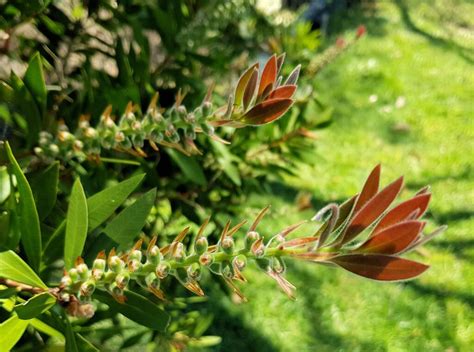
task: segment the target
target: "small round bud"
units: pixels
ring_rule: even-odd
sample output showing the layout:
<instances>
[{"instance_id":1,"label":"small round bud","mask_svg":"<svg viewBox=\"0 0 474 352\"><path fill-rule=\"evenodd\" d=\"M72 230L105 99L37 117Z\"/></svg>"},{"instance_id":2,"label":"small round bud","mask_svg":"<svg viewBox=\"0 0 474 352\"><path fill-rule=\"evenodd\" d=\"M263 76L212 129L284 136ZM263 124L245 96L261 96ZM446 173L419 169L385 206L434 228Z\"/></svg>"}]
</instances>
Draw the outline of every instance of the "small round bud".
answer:
<instances>
[{"instance_id":1,"label":"small round bud","mask_svg":"<svg viewBox=\"0 0 474 352\"><path fill-rule=\"evenodd\" d=\"M190 124L194 124L196 120L196 118L194 114L195 113L190 113L185 116L185 121Z\"/></svg>"},{"instance_id":2,"label":"small round bud","mask_svg":"<svg viewBox=\"0 0 474 352\"><path fill-rule=\"evenodd\" d=\"M93 269L92 272L92 277L97 281L101 280L104 276L104 271L99 269Z\"/></svg>"},{"instance_id":3,"label":"small round bud","mask_svg":"<svg viewBox=\"0 0 474 352\"><path fill-rule=\"evenodd\" d=\"M239 269L239 270L243 270L246 266L247 264L247 260L246 256L242 255L239 255L233 259L233 265Z\"/></svg>"},{"instance_id":4,"label":"small round bud","mask_svg":"<svg viewBox=\"0 0 474 352\"><path fill-rule=\"evenodd\" d=\"M87 279L89 275L88 275L89 273L87 265L84 263L82 263L76 266L77 273L78 273L81 280L85 280Z\"/></svg>"},{"instance_id":5,"label":"small round bud","mask_svg":"<svg viewBox=\"0 0 474 352\"><path fill-rule=\"evenodd\" d=\"M257 232L253 231L251 231L247 233L245 239L245 249L250 250L252 244L260 238L260 236Z\"/></svg>"},{"instance_id":6,"label":"small round bud","mask_svg":"<svg viewBox=\"0 0 474 352\"><path fill-rule=\"evenodd\" d=\"M116 283L112 283L109 287L109 291L115 296L121 296L123 293L123 289L119 287Z\"/></svg>"},{"instance_id":7,"label":"small round bud","mask_svg":"<svg viewBox=\"0 0 474 352\"><path fill-rule=\"evenodd\" d=\"M160 280L156 275L155 273L151 273L147 275L145 279L145 282L147 286L148 287L156 289L160 287Z\"/></svg>"},{"instance_id":8,"label":"small round bud","mask_svg":"<svg viewBox=\"0 0 474 352\"><path fill-rule=\"evenodd\" d=\"M230 237L225 237L220 244L220 245L224 252L228 254L232 254L234 250L234 240Z\"/></svg>"},{"instance_id":9,"label":"small round bud","mask_svg":"<svg viewBox=\"0 0 474 352\"><path fill-rule=\"evenodd\" d=\"M124 288L127 286L130 280L130 275L129 273L124 271L117 275L115 279L115 282L117 286L123 289Z\"/></svg>"},{"instance_id":10,"label":"small round bud","mask_svg":"<svg viewBox=\"0 0 474 352\"><path fill-rule=\"evenodd\" d=\"M211 265L213 262L214 261L213 256L208 253L203 253L199 258L199 263L202 265L207 267Z\"/></svg>"},{"instance_id":11,"label":"small round bud","mask_svg":"<svg viewBox=\"0 0 474 352\"><path fill-rule=\"evenodd\" d=\"M195 249L198 254L201 255L207 251L208 247L208 241L206 237L201 237L197 239L195 243Z\"/></svg>"},{"instance_id":12,"label":"small round bud","mask_svg":"<svg viewBox=\"0 0 474 352\"><path fill-rule=\"evenodd\" d=\"M74 151L80 151L82 150L84 146L83 142L79 140L75 140L73 146Z\"/></svg>"},{"instance_id":13,"label":"small round bud","mask_svg":"<svg viewBox=\"0 0 474 352\"><path fill-rule=\"evenodd\" d=\"M117 256L112 256L109 260L109 268L116 273L121 271L125 266L125 263Z\"/></svg>"},{"instance_id":14,"label":"small round bud","mask_svg":"<svg viewBox=\"0 0 474 352\"><path fill-rule=\"evenodd\" d=\"M186 256L183 243L179 242L174 244L171 252L172 258L179 262L180 262L184 260Z\"/></svg>"},{"instance_id":15,"label":"small round bud","mask_svg":"<svg viewBox=\"0 0 474 352\"><path fill-rule=\"evenodd\" d=\"M159 264L162 258L162 255L158 246L155 245L149 250L146 256L147 256L147 262L151 263L151 264L155 265Z\"/></svg>"},{"instance_id":16,"label":"small round bud","mask_svg":"<svg viewBox=\"0 0 474 352\"><path fill-rule=\"evenodd\" d=\"M50 152L54 155L57 155L59 152L59 147L55 144L51 144L49 147Z\"/></svg>"},{"instance_id":17,"label":"small round bud","mask_svg":"<svg viewBox=\"0 0 474 352\"><path fill-rule=\"evenodd\" d=\"M66 287L68 287L72 285L72 280L70 276L63 276L61 280L61 286Z\"/></svg>"},{"instance_id":18,"label":"small round bud","mask_svg":"<svg viewBox=\"0 0 474 352\"><path fill-rule=\"evenodd\" d=\"M163 279L167 277L170 271L170 265L166 262L160 263L157 267L155 272L157 277L161 279Z\"/></svg>"},{"instance_id":19,"label":"small round bud","mask_svg":"<svg viewBox=\"0 0 474 352\"><path fill-rule=\"evenodd\" d=\"M208 101L204 101L206 102L203 102L202 107L203 115L204 117L208 117L212 112L212 103Z\"/></svg>"},{"instance_id":20,"label":"small round bud","mask_svg":"<svg viewBox=\"0 0 474 352\"><path fill-rule=\"evenodd\" d=\"M93 265L93 270L105 270L106 264L106 260L104 259L98 258L94 260Z\"/></svg>"},{"instance_id":21,"label":"small round bud","mask_svg":"<svg viewBox=\"0 0 474 352\"><path fill-rule=\"evenodd\" d=\"M73 268L68 271L69 278L70 277L72 281L73 284L79 280L79 276L78 272L76 268Z\"/></svg>"},{"instance_id":22,"label":"small round bud","mask_svg":"<svg viewBox=\"0 0 474 352\"><path fill-rule=\"evenodd\" d=\"M225 278L232 279L234 276L234 271L231 265L227 262L225 264L224 262L222 266L221 267L221 273Z\"/></svg>"},{"instance_id":23,"label":"small round bud","mask_svg":"<svg viewBox=\"0 0 474 352\"><path fill-rule=\"evenodd\" d=\"M180 118L185 119L186 119L187 113L186 107L182 105L181 105L179 106L178 106L176 110Z\"/></svg>"},{"instance_id":24,"label":"small round bud","mask_svg":"<svg viewBox=\"0 0 474 352\"><path fill-rule=\"evenodd\" d=\"M200 279L201 275L201 268L199 264L195 263L194 263L187 268L187 272L188 278L190 278L192 280L197 281Z\"/></svg>"},{"instance_id":25,"label":"small round bud","mask_svg":"<svg viewBox=\"0 0 474 352\"><path fill-rule=\"evenodd\" d=\"M94 292L96 285L95 287L95 282L91 280L88 280L81 285L80 289L80 293L84 296L89 296Z\"/></svg>"},{"instance_id":26,"label":"small round bud","mask_svg":"<svg viewBox=\"0 0 474 352\"><path fill-rule=\"evenodd\" d=\"M135 250L133 251L129 254L129 258L130 260L134 260L141 261L142 257L142 252L139 250Z\"/></svg>"}]
</instances>

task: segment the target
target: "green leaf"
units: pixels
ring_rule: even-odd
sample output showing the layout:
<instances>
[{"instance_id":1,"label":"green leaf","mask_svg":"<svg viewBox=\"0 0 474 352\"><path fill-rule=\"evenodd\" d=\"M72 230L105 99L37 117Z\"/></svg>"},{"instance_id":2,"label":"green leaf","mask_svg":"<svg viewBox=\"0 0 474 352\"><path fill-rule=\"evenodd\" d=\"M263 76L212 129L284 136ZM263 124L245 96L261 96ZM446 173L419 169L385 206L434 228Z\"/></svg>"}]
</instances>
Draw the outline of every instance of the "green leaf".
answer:
<instances>
[{"instance_id":1,"label":"green leaf","mask_svg":"<svg viewBox=\"0 0 474 352\"><path fill-rule=\"evenodd\" d=\"M105 227L104 232L105 233L116 242L120 244L127 244L133 240L140 232L144 225L152 207L154 205L156 197L156 189L152 189L137 199L134 203L123 210Z\"/></svg>"},{"instance_id":2,"label":"green leaf","mask_svg":"<svg viewBox=\"0 0 474 352\"><path fill-rule=\"evenodd\" d=\"M207 181L202 168L196 160L190 157L184 155L174 150L168 149L166 151L182 171L185 177L190 181L202 186L205 186L207 183Z\"/></svg>"},{"instance_id":3,"label":"green leaf","mask_svg":"<svg viewBox=\"0 0 474 352\"><path fill-rule=\"evenodd\" d=\"M68 269L72 267L77 257L81 256L87 235L88 223L88 210L86 198L82 185L79 178L77 178L72 189L67 216L65 241L64 252L64 259L66 268Z\"/></svg>"},{"instance_id":4,"label":"green leaf","mask_svg":"<svg viewBox=\"0 0 474 352\"><path fill-rule=\"evenodd\" d=\"M106 292L99 290L95 292L94 297L100 301L108 305L112 310L122 314L128 318L142 325L157 331L164 332L168 325L170 319L168 314L154 303L143 296L130 291L125 291L124 293L126 297L126 303L122 304L118 303L111 295Z\"/></svg>"},{"instance_id":5,"label":"green leaf","mask_svg":"<svg viewBox=\"0 0 474 352\"><path fill-rule=\"evenodd\" d=\"M0 277L8 279L32 286L47 289L47 286L43 282L31 268L13 251L9 250L10 251L0 252Z\"/></svg>"},{"instance_id":6,"label":"green leaf","mask_svg":"<svg viewBox=\"0 0 474 352\"><path fill-rule=\"evenodd\" d=\"M229 150L225 145L216 141L211 141L213 147L218 155L218 161L223 171L237 186L241 186L241 180L239 171L236 165L233 164L233 161L238 161L239 159L233 154Z\"/></svg>"},{"instance_id":7,"label":"green leaf","mask_svg":"<svg viewBox=\"0 0 474 352\"><path fill-rule=\"evenodd\" d=\"M89 232L93 230L99 226L112 215L115 211L127 198L131 193L142 181L146 174L141 174L130 178L115 185L105 189L87 199L89 224Z\"/></svg>"},{"instance_id":8,"label":"green leaf","mask_svg":"<svg viewBox=\"0 0 474 352\"><path fill-rule=\"evenodd\" d=\"M46 109L46 103L47 93L44 76L40 53L35 53L29 63L28 67L23 80L26 86L32 95L35 100L40 111L44 113Z\"/></svg>"},{"instance_id":9,"label":"green leaf","mask_svg":"<svg viewBox=\"0 0 474 352\"><path fill-rule=\"evenodd\" d=\"M10 196L11 192L11 187L9 174L7 169L5 166L1 166L0 169L0 204L4 203L6 199Z\"/></svg>"},{"instance_id":10,"label":"green leaf","mask_svg":"<svg viewBox=\"0 0 474 352\"><path fill-rule=\"evenodd\" d=\"M27 180L15 158L8 142L5 145L5 146L9 160L11 164L12 171L16 178L19 195L18 210L18 215L22 221L19 224L21 236L21 241L28 259L29 263L35 271L38 271L40 263L42 250L40 226L38 214L32 192Z\"/></svg>"},{"instance_id":11,"label":"green leaf","mask_svg":"<svg viewBox=\"0 0 474 352\"><path fill-rule=\"evenodd\" d=\"M56 202L59 173L59 163L56 162L30 179L30 183L38 211L40 220L44 220L49 214L53 208Z\"/></svg>"},{"instance_id":12,"label":"green leaf","mask_svg":"<svg viewBox=\"0 0 474 352\"><path fill-rule=\"evenodd\" d=\"M64 341L65 338L63 334L49 325L40 320L36 318L32 319L31 319L29 323L33 327L37 330L49 336L54 337L62 341Z\"/></svg>"},{"instance_id":13,"label":"green leaf","mask_svg":"<svg viewBox=\"0 0 474 352\"><path fill-rule=\"evenodd\" d=\"M6 352L11 350L22 336L24 332L28 325L28 321L20 320L15 314L1 324L0 325L0 332L1 330L0 339L0 352Z\"/></svg>"},{"instance_id":14,"label":"green leaf","mask_svg":"<svg viewBox=\"0 0 474 352\"><path fill-rule=\"evenodd\" d=\"M16 305L14 309L20 319L24 320L28 320L34 318L40 314L50 309L56 302L56 298L47 292L43 292L45 293L38 294L34 296L27 301L23 303Z\"/></svg>"},{"instance_id":15,"label":"green leaf","mask_svg":"<svg viewBox=\"0 0 474 352\"><path fill-rule=\"evenodd\" d=\"M65 352L80 352L78 345L76 341L75 335L72 329L71 323L65 314L64 315L64 322L66 326L65 331Z\"/></svg>"}]
</instances>

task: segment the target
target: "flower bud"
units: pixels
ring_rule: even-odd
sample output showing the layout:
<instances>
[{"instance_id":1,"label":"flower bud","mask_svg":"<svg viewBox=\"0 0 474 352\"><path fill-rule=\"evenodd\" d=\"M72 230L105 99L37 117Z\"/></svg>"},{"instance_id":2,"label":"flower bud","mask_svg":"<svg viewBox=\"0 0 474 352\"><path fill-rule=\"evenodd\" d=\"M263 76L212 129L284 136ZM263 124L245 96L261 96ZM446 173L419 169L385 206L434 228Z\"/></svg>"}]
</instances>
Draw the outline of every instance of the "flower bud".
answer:
<instances>
[{"instance_id":1,"label":"flower bud","mask_svg":"<svg viewBox=\"0 0 474 352\"><path fill-rule=\"evenodd\" d=\"M111 283L109 287L109 291L115 296L121 296L123 293L123 289L119 287L116 283Z\"/></svg>"},{"instance_id":2,"label":"flower bud","mask_svg":"<svg viewBox=\"0 0 474 352\"><path fill-rule=\"evenodd\" d=\"M93 269L92 272L92 277L95 279L93 280L100 281L104 276L104 271L99 269Z\"/></svg>"},{"instance_id":3,"label":"flower bud","mask_svg":"<svg viewBox=\"0 0 474 352\"><path fill-rule=\"evenodd\" d=\"M66 275L67 276L63 276L61 280L61 286L66 287L68 287L72 285L72 281L71 277Z\"/></svg>"},{"instance_id":4,"label":"flower bud","mask_svg":"<svg viewBox=\"0 0 474 352\"><path fill-rule=\"evenodd\" d=\"M187 268L187 272L188 278L190 278L192 280L197 281L200 279L201 275L201 268L199 264L195 263L194 263Z\"/></svg>"},{"instance_id":5,"label":"flower bud","mask_svg":"<svg viewBox=\"0 0 474 352\"><path fill-rule=\"evenodd\" d=\"M186 256L183 243L179 242L172 245L172 247L171 254L174 260L181 262L185 259Z\"/></svg>"},{"instance_id":6,"label":"flower bud","mask_svg":"<svg viewBox=\"0 0 474 352\"><path fill-rule=\"evenodd\" d=\"M115 281L116 285L121 288L125 288L128 284L130 280L130 275L128 272L124 271L122 272L116 276Z\"/></svg>"},{"instance_id":7,"label":"flower bud","mask_svg":"<svg viewBox=\"0 0 474 352\"><path fill-rule=\"evenodd\" d=\"M95 282L91 280L88 280L81 285L80 289L80 293L84 296L89 296L94 292L96 285L95 287Z\"/></svg>"},{"instance_id":8,"label":"flower bud","mask_svg":"<svg viewBox=\"0 0 474 352\"><path fill-rule=\"evenodd\" d=\"M72 281L72 283L76 283L79 279L79 275L77 269L75 268L73 268L68 271L68 274Z\"/></svg>"},{"instance_id":9,"label":"flower bud","mask_svg":"<svg viewBox=\"0 0 474 352\"><path fill-rule=\"evenodd\" d=\"M234 244L234 240L230 237L225 237L220 244L220 245L224 252L228 254L232 254L234 250L235 245Z\"/></svg>"},{"instance_id":10,"label":"flower bud","mask_svg":"<svg viewBox=\"0 0 474 352\"><path fill-rule=\"evenodd\" d=\"M78 265L77 264L76 269L78 274L81 280L85 280L88 278L89 274L88 268L86 264L84 263L82 263Z\"/></svg>"},{"instance_id":11,"label":"flower bud","mask_svg":"<svg viewBox=\"0 0 474 352\"><path fill-rule=\"evenodd\" d=\"M161 279L163 279L167 277L170 271L170 265L166 262L160 263L157 267L155 272L157 277Z\"/></svg>"},{"instance_id":12,"label":"flower bud","mask_svg":"<svg viewBox=\"0 0 474 352\"><path fill-rule=\"evenodd\" d=\"M98 258L94 260L93 265L93 270L105 270L106 264L106 260L104 259Z\"/></svg>"},{"instance_id":13,"label":"flower bud","mask_svg":"<svg viewBox=\"0 0 474 352\"><path fill-rule=\"evenodd\" d=\"M125 263L117 256L113 256L109 259L109 263L108 264L110 269L115 272L117 273L121 271L124 267L125 269Z\"/></svg>"},{"instance_id":14,"label":"flower bud","mask_svg":"<svg viewBox=\"0 0 474 352\"><path fill-rule=\"evenodd\" d=\"M203 102L202 107L203 115L204 117L208 117L212 112L212 103L208 101L204 101L206 102Z\"/></svg>"},{"instance_id":15,"label":"flower bud","mask_svg":"<svg viewBox=\"0 0 474 352\"><path fill-rule=\"evenodd\" d=\"M181 105L179 106L178 106L176 110L180 118L184 120L187 118L187 111L185 106Z\"/></svg>"},{"instance_id":16,"label":"flower bud","mask_svg":"<svg viewBox=\"0 0 474 352\"><path fill-rule=\"evenodd\" d=\"M253 231L251 231L247 233L245 239L245 249L249 251L252 245L252 244L260 238L260 236L257 232Z\"/></svg>"},{"instance_id":17,"label":"flower bud","mask_svg":"<svg viewBox=\"0 0 474 352\"><path fill-rule=\"evenodd\" d=\"M128 258L131 260L136 260L140 262L141 262L142 258L142 251L138 250L134 250L129 254Z\"/></svg>"},{"instance_id":18,"label":"flower bud","mask_svg":"<svg viewBox=\"0 0 474 352\"><path fill-rule=\"evenodd\" d=\"M246 267L247 263L247 259L245 255L237 255L233 260L233 265L237 267L239 270L243 270Z\"/></svg>"},{"instance_id":19,"label":"flower bud","mask_svg":"<svg viewBox=\"0 0 474 352\"><path fill-rule=\"evenodd\" d=\"M225 278L232 279L234 276L234 270L231 265L227 262L225 264L224 262L222 266L221 267L221 273Z\"/></svg>"},{"instance_id":20,"label":"flower bud","mask_svg":"<svg viewBox=\"0 0 474 352\"><path fill-rule=\"evenodd\" d=\"M208 241L206 237L201 237L197 239L195 243L195 249L198 254L201 255L207 251L208 247Z\"/></svg>"},{"instance_id":21,"label":"flower bud","mask_svg":"<svg viewBox=\"0 0 474 352\"><path fill-rule=\"evenodd\" d=\"M213 262L214 261L213 256L208 253L203 253L199 258L199 263L202 265L207 267L211 265Z\"/></svg>"},{"instance_id":22,"label":"flower bud","mask_svg":"<svg viewBox=\"0 0 474 352\"><path fill-rule=\"evenodd\" d=\"M145 279L145 284L146 282L147 287L156 289L160 287L160 280L156 275L155 273L151 273L147 275Z\"/></svg>"},{"instance_id":23,"label":"flower bud","mask_svg":"<svg viewBox=\"0 0 474 352\"><path fill-rule=\"evenodd\" d=\"M162 255L158 246L155 245L150 249L146 255L147 257L147 262L148 262L154 265L158 265L160 262L162 258Z\"/></svg>"}]
</instances>

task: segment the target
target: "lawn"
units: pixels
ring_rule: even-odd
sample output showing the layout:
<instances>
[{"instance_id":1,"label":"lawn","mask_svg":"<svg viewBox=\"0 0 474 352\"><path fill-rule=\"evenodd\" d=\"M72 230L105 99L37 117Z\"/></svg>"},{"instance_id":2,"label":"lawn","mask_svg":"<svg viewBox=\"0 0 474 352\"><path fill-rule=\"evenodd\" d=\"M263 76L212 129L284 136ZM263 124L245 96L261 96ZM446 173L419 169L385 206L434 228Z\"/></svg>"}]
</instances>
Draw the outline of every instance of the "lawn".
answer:
<instances>
[{"instance_id":1,"label":"lawn","mask_svg":"<svg viewBox=\"0 0 474 352\"><path fill-rule=\"evenodd\" d=\"M410 2L409 9L401 2L381 1L371 16L357 12L333 21L332 28L348 31L362 20L368 28L368 36L315 77L314 84L321 99L334 107L334 123L327 129L319 131L313 162L302 168L298 176L287 180L292 187L276 187L273 194L255 194L245 206L249 216L266 204L272 204L272 211L261 228L274 232L292 222L311 217L318 205L342 200L358 191L371 168L380 162L383 166L383 184L402 174L406 175L406 186L401 197L406 197L428 183L432 186L433 197L430 210L428 231L438 225L447 224L450 228L413 257L432 266L421 278L407 283L383 284L362 279L343 271L304 263L291 263L287 277L297 288L297 302L292 302L277 291L274 283L255 270L247 273L250 283L242 288L250 303L235 305L229 298L215 299L207 307L216 317L210 332L223 336L223 342L216 350L231 351L470 351L474 345L474 176L472 164L474 148L474 25L467 15L474 7L462 1L435 1L429 6L421 1ZM308 191L313 195L314 209L299 213L294 201L297 189Z\"/></svg>"}]
</instances>

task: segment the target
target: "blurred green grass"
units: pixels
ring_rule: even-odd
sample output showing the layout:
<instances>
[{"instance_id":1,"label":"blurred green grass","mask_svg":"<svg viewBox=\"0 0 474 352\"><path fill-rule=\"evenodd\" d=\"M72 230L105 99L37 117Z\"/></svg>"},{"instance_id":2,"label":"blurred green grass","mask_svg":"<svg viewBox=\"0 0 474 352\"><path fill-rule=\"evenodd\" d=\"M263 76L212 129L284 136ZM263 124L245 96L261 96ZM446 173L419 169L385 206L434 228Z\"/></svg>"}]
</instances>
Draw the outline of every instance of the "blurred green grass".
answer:
<instances>
[{"instance_id":1,"label":"blurred green grass","mask_svg":"<svg viewBox=\"0 0 474 352\"><path fill-rule=\"evenodd\" d=\"M432 188L433 198L428 217L431 229L440 224L450 225L447 232L427 245L422 257L416 253L414 257L433 266L420 279L406 283L383 284L361 279L343 271L304 263L293 263L289 266L288 279L297 286L297 302L292 302L279 292L274 283L256 270L246 272L250 283L242 287L250 303L235 306L226 296L212 300L207 309L215 314L215 322L209 332L223 336L223 343L214 350L225 351L471 351L474 345L474 174L472 168L474 145L474 121L473 19L466 15L474 7L467 2L445 0L432 2L414 1L408 6L403 2L379 1L376 12L370 16L357 11L336 21L334 28L351 30L357 23L364 22L368 28L368 36L317 76L314 83L321 98L335 107L333 126L320 132L313 163L302 168L298 176L287 180L291 187L310 191L316 205L342 200L358 191L370 169L380 161L383 165L383 184L403 173L406 177L406 187L402 197L406 197L428 183ZM262 232L277 231L290 223L309 218L315 210L298 212L293 200L294 194L290 190L272 195L253 195L245 208L248 216L254 215L259 207L272 203L272 213L261 226Z\"/></svg>"}]
</instances>

